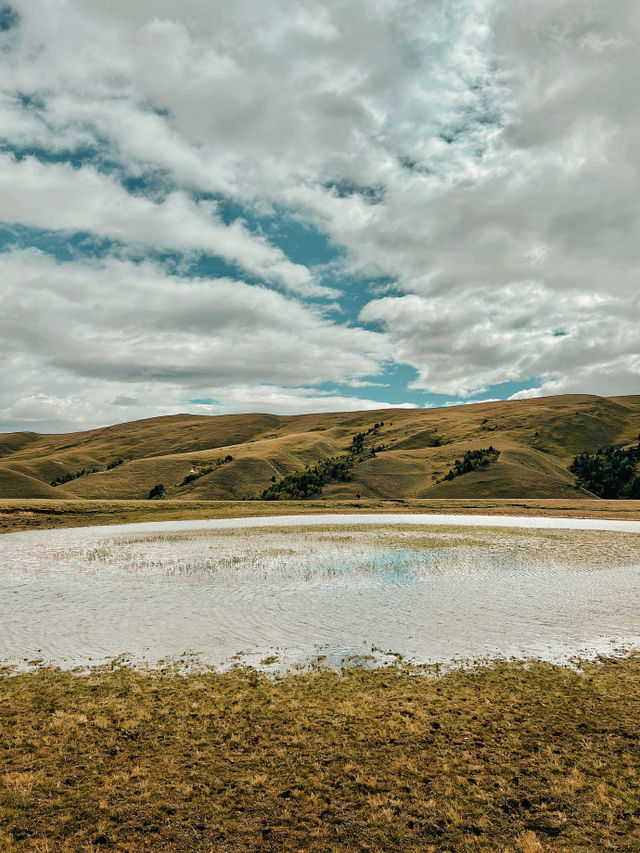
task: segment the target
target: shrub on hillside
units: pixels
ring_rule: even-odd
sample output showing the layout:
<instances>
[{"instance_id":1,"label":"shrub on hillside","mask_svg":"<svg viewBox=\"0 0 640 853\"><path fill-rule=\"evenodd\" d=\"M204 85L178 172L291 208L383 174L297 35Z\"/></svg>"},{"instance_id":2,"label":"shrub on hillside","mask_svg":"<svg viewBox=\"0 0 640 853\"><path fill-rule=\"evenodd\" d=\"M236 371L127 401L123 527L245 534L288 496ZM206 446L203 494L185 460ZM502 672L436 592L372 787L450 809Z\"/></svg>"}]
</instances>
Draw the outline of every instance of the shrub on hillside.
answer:
<instances>
[{"instance_id":1,"label":"shrub on hillside","mask_svg":"<svg viewBox=\"0 0 640 853\"><path fill-rule=\"evenodd\" d=\"M327 458L322 460L312 467L304 471L289 475L265 489L261 495L261 500L271 500L306 499L321 494L322 487L330 482L345 482L351 479L354 460L353 455L349 454L344 456Z\"/></svg>"},{"instance_id":2,"label":"shrub on hillside","mask_svg":"<svg viewBox=\"0 0 640 853\"><path fill-rule=\"evenodd\" d=\"M640 443L636 448L624 449L616 449L612 447L600 448L594 453L586 452L575 457L568 470L576 475L579 485L602 498L615 499L640 499L640 479L637 475L637 467L640 460Z\"/></svg>"},{"instance_id":3,"label":"shrub on hillside","mask_svg":"<svg viewBox=\"0 0 640 853\"><path fill-rule=\"evenodd\" d=\"M66 473L54 479L50 484L53 487L70 482L81 477L98 472L99 468L86 469L85 468L73 473Z\"/></svg>"},{"instance_id":4,"label":"shrub on hillside","mask_svg":"<svg viewBox=\"0 0 640 853\"><path fill-rule=\"evenodd\" d=\"M95 467L90 469L84 468L78 471L71 473L66 473L55 478L50 484L53 487L70 482L81 477L100 472L100 468ZM107 464L105 470L110 470L124 463L124 459L120 458Z\"/></svg>"},{"instance_id":5,"label":"shrub on hillside","mask_svg":"<svg viewBox=\"0 0 640 853\"><path fill-rule=\"evenodd\" d=\"M456 459L453 466L444 477L443 480L451 480L457 477L486 466L496 461L500 455L500 451L489 445L489 448L476 450L468 450L461 459Z\"/></svg>"},{"instance_id":6,"label":"shrub on hillside","mask_svg":"<svg viewBox=\"0 0 640 853\"><path fill-rule=\"evenodd\" d=\"M308 467L303 471L288 475L278 482L274 482L259 495L261 500L297 500L306 499L322 494L322 486L334 482L346 482L352 479L353 469L357 463L376 456L376 453L381 452L385 449L384 445L366 447L366 440L377 435L385 422L376 423L367 430L354 435L346 454L322 459L312 467Z\"/></svg>"},{"instance_id":7,"label":"shrub on hillside","mask_svg":"<svg viewBox=\"0 0 640 853\"><path fill-rule=\"evenodd\" d=\"M213 464L204 466L187 474L184 478L178 485L181 486L187 485L196 480L211 473L221 466L229 462L233 461L232 455L228 455L223 458L218 458Z\"/></svg>"}]
</instances>

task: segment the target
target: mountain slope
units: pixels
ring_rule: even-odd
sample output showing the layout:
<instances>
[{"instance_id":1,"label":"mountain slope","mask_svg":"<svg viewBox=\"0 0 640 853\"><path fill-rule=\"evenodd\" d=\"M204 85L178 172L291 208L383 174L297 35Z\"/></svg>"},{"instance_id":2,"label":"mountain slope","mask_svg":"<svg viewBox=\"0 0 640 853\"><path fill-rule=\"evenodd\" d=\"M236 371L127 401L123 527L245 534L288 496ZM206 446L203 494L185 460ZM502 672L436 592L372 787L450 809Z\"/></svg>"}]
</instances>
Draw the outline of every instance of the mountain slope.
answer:
<instances>
[{"instance_id":1,"label":"mountain slope","mask_svg":"<svg viewBox=\"0 0 640 853\"><path fill-rule=\"evenodd\" d=\"M625 446L637 441L640 430L640 396L604 398L581 394L538 399L478 404L437 409L388 409L375 411L305 415L288 417L264 414L209 416L179 415L155 418L72 434L44 435L26 432L0 435L0 497L42 497L104 499L145 499L154 483L163 483L170 499L209 500L253 498L288 474L302 471L321 459L346 454L356 434L381 424L376 432L366 437L366 448L385 446L375 456L355 464L352 481L325 485L324 498L351 498L359 489L364 496L387 498L529 497L552 498L591 496L575 488L575 478L567 469L575 454L610 444ZM457 458L490 445L502 451L496 463L451 480L442 480ZM101 469L53 487L50 482L83 469ZM214 469L182 486L184 478L209 468ZM108 471L106 466L123 460Z\"/></svg>"}]
</instances>

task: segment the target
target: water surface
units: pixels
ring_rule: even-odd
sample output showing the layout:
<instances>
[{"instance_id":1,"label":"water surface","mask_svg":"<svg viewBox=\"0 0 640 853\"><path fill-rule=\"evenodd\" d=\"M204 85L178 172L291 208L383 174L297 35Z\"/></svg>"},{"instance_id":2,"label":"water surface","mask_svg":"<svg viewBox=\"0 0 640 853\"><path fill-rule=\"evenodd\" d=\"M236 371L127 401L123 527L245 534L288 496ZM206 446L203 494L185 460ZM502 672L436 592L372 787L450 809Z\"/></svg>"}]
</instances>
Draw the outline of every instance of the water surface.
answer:
<instances>
[{"instance_id":1,"label":"water surface","mask_svg":"<svg viewBox=\"0 0 640 853\"><path fill-rule=\"evenodd\" d=\"M64 667L93 665L126 655L135 662L151 663L195 654L202 663L222 667L237 662L283 669L319 660L333 665L355 659L385 662L397 654L420 664L498 656L539 657L556 661L640 644L640 523L565 519L490 518L464 517L376 516L295 517L158 523L17 533L0 536L0 660L23 668L33 661L51 662Z\"/></svg>"}]
</instances>

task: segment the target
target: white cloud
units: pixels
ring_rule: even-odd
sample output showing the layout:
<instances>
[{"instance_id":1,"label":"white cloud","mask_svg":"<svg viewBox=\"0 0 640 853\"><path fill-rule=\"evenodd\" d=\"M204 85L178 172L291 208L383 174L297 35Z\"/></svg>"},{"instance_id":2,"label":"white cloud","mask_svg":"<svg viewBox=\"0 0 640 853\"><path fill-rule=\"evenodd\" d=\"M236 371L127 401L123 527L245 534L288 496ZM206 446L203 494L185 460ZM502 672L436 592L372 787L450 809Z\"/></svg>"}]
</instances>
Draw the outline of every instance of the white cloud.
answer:
<instances>
[{"instance_id":1,"label":"white cloud","mask_svg":"<svg viewBox=\"0 0 640 853\"><path fill-rule=\"evenodd\" d=\"M279 283L289 290L306 295L334 296L334 291L313 283L309 270L302 265L291 263L282 252L251 232L238 220L227 226L217 216L215 203L207 202L194 203L183 192L173 192L163 202L156 203L142 196L127 193L118 183L89 167L75 169L68 165L44 164L32 157L17 161L11 154L0 154L0 219L42 228L54 228L72 231L88 231L97 235L129 243L140 243L154 247L187 251L198 250L218 255L266 281Z\"/></svg>"},{"instance_id":2,"label":"white cloud","mask_svg":"<svg viewBox=\"0 0 640 853\"><path fill-rule=\"evenodd\" d=\"M183 182L253 200L305 201L321 217L346 207L325 184L347 179L357 184L405 189L418 180L423 192L460 176L478 174L480 157L492 148L496 125L507 107L500 75L487 48L491 38L490 23L495 0L464 0L454 6L442 0L328 0L323 4L277 0L263 8L248 0L229 5L198 2L139 2L127 5L106 0L59 0L54 5L16 0L22 16L20 38L3 71L6 90L42 95L41 140L48 131L53 147L58 134L91 129L117 146L127 160L160 165Z\"/></svg>"},{"instance_id":3,"label":"white cloud","mask_svg":"<svg viewBox=\"0 0 640 853\"><path fill-rule=\"evenodd\" d=\"M287 206L346 250L342 271L383 274L395 280L396 290L370 293L360 321L380 324L384 332L371 339L364 330L350 329L261 295L256 316L269 316L260 333L262 349L235 348L239 328L256 334L242 281L233 302L231 283L214 285L234 311L219 310L215 339L207 342L198 325L214 322L204 283L187 284L174 321L153 300L166 300L165 285L143 272L116 289L138 325L120 339L108 305L87 285L101 322L65 307L65 282L54 274L57 291L46 291L76 332L68 367L60 343L46 338L51 369L76 372L81 346L90 348L84 371L96 381L122 382L126 364L166 388L173 378L163 355L176 352L175 380L198 386L210 355L221 382L229 361L239 388L284 388L291 382L310 391L320 381L363 382L388 355L417 368L416 390L465 397L503 381L525 383L523 394L567 392L630 393L640 390L640 305L639 288L640 173L637 166L640 6L631 0L360 0L207 3L202 0L54 0L14 0L22 21L13 49L0 56L4 94L0 100L0 121L9 144L55 149L94 144L130 175L160 168L171 192L160 202L127 193L115 180L93 170L0 158L0 216L40 227L86 228L104 236L187 252L197 248L215 252L253 274L301 295L327 295L308 270L241 224L225 227L213 207L191 200L190 191L219 193L261 212ZM36 98L26 110L17 93ZM138 396L121 388L109 398Z\"/></svg>"},{"instance_id":4,"label":"white cloud","mask_svg":"<svg viewBox=\"0 0 640 853\"><path fill-rule=\"evenodd\" d=\"M578 289L562 291L531 282L522 282L512 286L459 287L455 298L448 292L428 296L412 295L384 298L370 302L361 312L362 321L380 323L393 340L395 360L411 363L419 373L410 387L465 397L499 383L541 376L545 382L545 394L575 392L610 394L631 393L640 378L640 327L634 301L619 293L592 298Z\"/></svg>"},{"instance_id":5,"label":"white cloud","mask_svg":"<svg viewBox=\"0 0 640 853\"><path fill-rule=\"evenodd\" d=\"M416 408L412 403L390 404L365 398L335 394L322 394L312 388L284 388L280 386L241 384L210 387L216 402L207 403L185 401L185 388L173 385L164 385L160 388L154 383L136 385L137 397L120 396L109 400L113 387L105 383L93 381L89 383L81 379L77 384L81 390L63 397L40 393L18 397L9 405L0 411L0 424L7 432L19 428L47 432L73 431L144 418L188 412L192 414L211 415L258 412L283 415L292 415L325 412L341 412L404 408Z\"/></svg>"},{"instance_id":6,"label":"white cloud","mask_svg":"<svg viewBox=\"0 0 640 853\"><path fill-rule=\"evenodd\" d=\"M517 117L506 129L485 174L455 186L425 207L418 193L407 194L400 205L391 199L362 227L360 237L369 258L387 271L395 269L405 295L374 300L362 311L362 320L380 322L394 338L396 358L414 365L420 374L415 387L464 396L498 382L539 380L539 384L520 395L584 392L607 394L633 393L640 390L640 300L638 287L640 215L636 141L640 127L640 107L632 92L640 82L637 58L640 39L640 6L625 0L606 5L580 0L513 0L496 23L499 46L511 64L513 91L518 103Z\"/></svg>"},{"instance_id":7,"label":"white cloud","mask_svg":"<svg viewBox=\"0 0 640 853\"><path fill-rule=\"evenodd\" d=\"M53 422L72 423L82 422L88 415L87 407L80 398L76 397L59 398L43 393L37 393L21 397L12 403L6 410L4 414L7 420L17 420L21 422L32 422L37 424Z\"/></svg>"},{"instance_id":8,"label":"white cloud","mask_svg":"<svg viewBox=\"0 0 640 853\"><path fill-rule=\"evenodd\" d=\"M343 404L354 409L353 400L298 389L329 382L344 382L378 373L389 352L385 337L377 333L332 322L321 309L309 307L268 288L225 279L187 279L170 276L149 262L141 265L114 259L92 264L58 263L33 249L0 255L0 296L4 308L0 320L0 350L8 379L0 394L3 421L55 419L76 410L78 422L123 420L123 408L139 416L162 400L165 409L183 411L191 398L213 398L223 405L254 410L256 405L279 404L295 399L307 409L317 404L323 411Z\"/></svg>"},{"instance_id":9,"label":"white cloud","mask_svg":"<svg viewBox=\"0 0 640 853\"><path fill-rule=\"evenodd\" d=\"M194 411L204 414L217 414L223 412L238 412L257 411L289 415L320 412L353 411L395 408L416 408L414 403L391 404L370 399L336 394L320 393L312 388L288 389L270 385L254 386L247 385L235 388L227 391L220 389L217 394L218 403L214 405L203 405L194 407Z\"/></svg>"}]
</instances>

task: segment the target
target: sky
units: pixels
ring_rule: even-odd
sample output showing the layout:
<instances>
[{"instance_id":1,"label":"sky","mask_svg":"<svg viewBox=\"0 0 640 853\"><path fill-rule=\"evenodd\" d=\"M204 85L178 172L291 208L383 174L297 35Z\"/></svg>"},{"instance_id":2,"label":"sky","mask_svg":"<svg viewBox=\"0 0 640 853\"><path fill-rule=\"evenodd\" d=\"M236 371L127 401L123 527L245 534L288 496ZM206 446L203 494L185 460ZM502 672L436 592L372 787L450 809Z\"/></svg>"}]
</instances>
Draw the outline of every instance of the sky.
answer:
<instances>
[{"instance_id":1,"label":"sky","mask_svg":"<svg viewBox=\"0 0 640 853\"><path fill-rule=\"evenodd\" d=\"M637 0L209 0L0 0L0 430L69 431L172 413L307 412L437 406L568 393L640 394L640 6Z\"/></svg>"}]
</instances>

